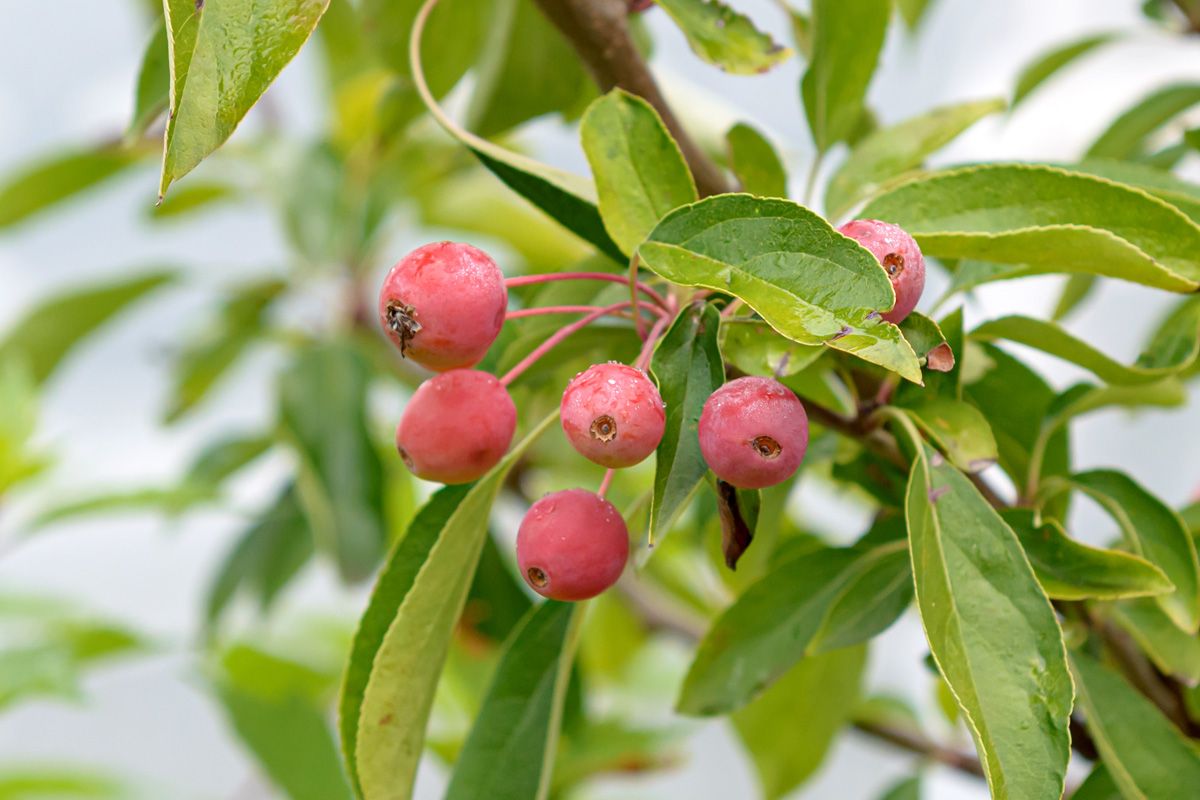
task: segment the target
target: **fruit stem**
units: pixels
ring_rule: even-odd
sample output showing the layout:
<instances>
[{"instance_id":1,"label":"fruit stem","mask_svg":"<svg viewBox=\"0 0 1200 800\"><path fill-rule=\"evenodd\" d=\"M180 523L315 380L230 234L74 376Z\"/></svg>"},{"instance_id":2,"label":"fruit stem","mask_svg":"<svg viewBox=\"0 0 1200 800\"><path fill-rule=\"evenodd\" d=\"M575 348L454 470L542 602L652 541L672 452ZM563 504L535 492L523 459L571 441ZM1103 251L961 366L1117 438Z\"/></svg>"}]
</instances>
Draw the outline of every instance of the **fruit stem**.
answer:
<instances>
[{"instance_id":1,"label":"fruit stem","mask_svg":"<svg viewBox=\"0 0 1200 800\"><path fill-rule=\"evenodd\" d=\"M627 279L622 276L609 273L595 272L562 272L542 274L517 276L505 279L506 286L510 288L520 286L567 280L590 280L605 281L622 284L627 284ZM636 288L664 310L668 308L668 304L661 294L643 282L635 281Z\"/></svg>"},{"instance_id":2,"label":"fruit stem","mask_svg":"<svg viewBox=\"0 0 1200 800\"><path fill-rule=\"evenodd\" d=\"M602 498L604 498L610 486L615 473L615 469L611 468L606 470L600 485L597 491L597 495Z\"/></svg>"},{"instance_id":3,"label":"fruit stem","mask_svg":"<svg viewBox=\"0 0 1200 800\"><path fill-rule=\"evenodd\" d=\"M639 258L636 252L630 258L628 274L628 281L631 301L636 303L637 297L637 287L639 282L637 278ZM636 331L638 335L644 342L647 341L647 334L645 324L640 315L635 321Z\"/></svg>"},{"instance_id":4,"label":"fruit stem","mask_svg":"<svg viewBox=\"0 0 1200 800\"><path fill-rule=\"evenodd\" d=\"M656 343L661 336L667 326L671 321L671 317L663 314L655 323L644 341L642 349L634 365L638 368L644 370L648 369L650 360Z\"/></svg>"},{"instance_id":5,"label":"fruit stem","mask_svg":"<svg viewBox=\"0 0 1200 800\"><path fill-rule=\"evenodd\" d=\"M561 305L529 308L507 311L506 320L551 314L589 313L602 307L591 305ZM663 310L651 303L639 300L638 305L641 310L651 312L660 317L664 315ZM613 312L614 315L629 318L633 316L625 312Z\"/></svg>"},{"instance_id":6,"label":"fruit stem","mask_svg":"<svg viewBox=\"0 0 1200 800\"><path fill-rule=\"evenodd\" d=\"M500 380L501 385L507 386L548 352L572 334L580 330L601 317L630 307L630 303L626 301L608 306L598 308L576 321L564 326L549 337L504 375Z\"/></svg>"}]
</instances>

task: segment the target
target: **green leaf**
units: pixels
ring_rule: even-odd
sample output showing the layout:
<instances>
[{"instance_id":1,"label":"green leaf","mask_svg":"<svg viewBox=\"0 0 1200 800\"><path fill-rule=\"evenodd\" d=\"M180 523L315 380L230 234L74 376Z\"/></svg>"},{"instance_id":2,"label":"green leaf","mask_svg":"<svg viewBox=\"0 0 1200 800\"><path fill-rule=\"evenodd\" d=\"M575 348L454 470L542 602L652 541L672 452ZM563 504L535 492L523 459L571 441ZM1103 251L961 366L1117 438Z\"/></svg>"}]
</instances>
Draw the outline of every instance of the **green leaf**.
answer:
<instances>
[{"instance_id":1,"label":"green leaf","mask_svg":"<svg viewBox=\"0 0 1200 800\"><path fill-rule=\"evenodd\" d=\"M1062 321L1086 299L1091 295L1097 285L1097 277L1093 275L1081 274L1075 274L1068 277L1050 318L1056 322Z\"/></svg>"},{"instance_id":2,"label":"green leaf","mask_svg":"<svg viewBox=\"0 0 1200 800\"><path fill-rule=\"evenodd\" d=\"M110 146L70 152L40 161L11 175L7 175L0 187L0 231L56 206L124 171L136 163L142 154L138 152Z\"/></svg>"},{"instance_id":3,"label":"green leaf","mask_svg":"<svg viewBox=\"0 0 1200 800\"><path fill-rule=\"evenodd\" d=\"M227 140L243 117L310 36L330 0L212 0L206 4L189 0L163 0L170 40L170 112L168 117L159 194L164 195L169 185L189 172Z\"/></svg>"},{"instance_id":4,"label":"green leaf","mask_svg":"<svg viewBox=\"0 0 1200 800\"><path fill-rule=\"evenodd\" d=\"M1151 600L1138 599L1114 604L1111 609L1112 616L1133 638L1163 674L1175 676L1190 688L1200 685L1200 638L1183 631Z\"/></svg>"},{"instance_id":5,"label":"green leaf","mask_svg":"<svg viewBox=\"0 0 1200 800\"><path fill-rule=\"evenodd\" d=\"M531 610L509 639L470 735L458 756L445 800L485 799L490 800L544 800L548 795L580 613L576 604L548 601Z\"/></svg>"},{"instance_id":6,"label":"green leaf","mask_svg":"<svg viewBox=\"0 0 1200 800\"><path fill-rule=\"evenodd\" d=\"M890 583L877 568L878 561L903 548L900 542L876 548L823 548L787 559L751 586L715 622L702 642L685 679L677 705L678 712L691 715L716 715L740 708L786 673L809 653L857 644L887 627L903 609L903 605L885 602L877 606L865 593L867 587ZM875 615L876 608L894 609L890 617Z\"/></svg>"},{"instance_id":7,"label":"green leaf","mask_svg":"<svg viewBox=\"0 0 1200 800\"><path fill-rule=\"evenodd\" d=\"M580 129L583 146L596 182L600 212L607 230L624 253L632 254L664 215L676 208L697 200L696 188L686 162L655 109L644 100L619 89L614 89L591 104L582 118Z\"/></svg>"},{"instance_id":8,"label":"green leaf","mask_svg":"<svg viewBox=\"0 0 1200 800\"><path fill-rule=\"evenodd\" d=\"M899 325L902 334L916 355L921 366L936 373L952 372L956 363L955 351L937 323L925 315L913 311Z\"/></svg>"},{"instance_id":9,"label":"green leaf","mask_svg":"<svg viewBox=\"0 0 1200 800\"><path fill-rule=\"evenodd\" d=\"M30 527L37 528L76 516L115 512L124 513L148 510L169 515L178 515L202 504L216 502L220 497L220 487L225 480L266 452L274 443L271 438L250 436L219 439L202 450L181 480L174 486L122 490L74 499L68 499L40 515Z\"/></svg>"},{"instance_id":10,"label":"green leaf","mask_svg":"<svg viewBox=\"0 0 1200 800\"><path fill-rule=\"evenodd\" d=\"M1018 76L1013 96L1012 105L1014 107L1046 81L1063 69L1092 51L1118 38L1116 33L1102 33L1088 36L1054 48L1040 56L1024 68Z\"/></svg>"},{"instance_id":11,"label":"green leaf","mask_svg":"<svg viewBox=\"0 0 1200 800\"><path fill-rule=\"evenodd\" d=\"M161 204L148 208L148 215L151 219L161 221L175 219L237 197L239 191L232 186L220 183L202 183L196 182L177 191Z\"/></svg>"},{"instance_id":12,"label":"green leaf","mask_svg":"<svg viewBox=\"0 0 1200 800\"><path fill-rule=\"evenodd\" d=\"M910 476L906 506L917 601L933 657L962 710L981 757L993 798L1053 798L1062 794L1070 746L1068 729L1073 693L1062 636L1054 611L1039 585L1014 533L962 473L922 444Z\"/></svg>"},{"instance_id":13,"label":"green leaf","mask_svg":"<svg viewBox=\"0 0 1200 800\"><path fill-rule=\"evenodd\" d=\"M719 0L658 0L658 5L666 11L685 35L692 50L705 61L733 74L751 75L765 72L791 57L791 51L775 43L769 35L758 30L747 17L733 10Z\"/></svg>"},{"instance_id":14,"label":"green leaf","mask_svg":"<svg viewBox=\"0 0 1200 800\"><path fill-rule=\"evenodd\" d=\"M1044 520L1040 525L1035 522L1035 512L1025 509L1010 509L1002 512L1003 519L1016 534L1042 588L1050 598L1063 600L1114 599L1163 594L1174 591L1174 587L1160 569L1144 559L1126 552L1091 547L1071 539L1056 520Z\"/></svg>"},{"instance_id":15,"label":"green leaf","mask_svg":"<svg viewBox=\"0 0 1200 800\"><path fill-rule=\"evenodd\" d=\"M129 790L119 782L103 774L65 764L60 766L39 765L34 767L21 767L7 766L0 770L0 800L121 800L129 797Z\"/></svg>"},{"instance_id":16,"label":"green leaf","mask_svg":"<svg viewBox=\"0 0 1200 800\"><path fill-rule=\"evenodd\" d=\"M363 796L355 757L359 733L363 701L375 658L395 617L408 593L412 590L419 571L452 517L471 491L472 486L446 486L434 494L415 516L403 536L394 547L376 583L355 635L342 683L339 701L339 728L344 759L358 795Z\"/></svg>"},{"instance_id":17,"label":"green leaf","mask_svg":"<svg viewBox=\"0 0 1200 800\"><path fill-rule=\"evenodd\" d=\"M462 610L486 532L486 517L503 480L531 443L555 421L556 413L541 421L494 469L472 486L446 488L420 513L391 556L359 625L343 687L340 724L344 748L359 795L377 800L399 800L410 796L434 693L455 624Z\"/></svg>"},{"instance_id":18,"label":"green leaf","mask_svg":"<svg viewBox=\"0 0 1200 800\"><path fill-rule=\"evenodd\" d=\"M223 560L210 587L206 604L206 624L213 626L235 595L241 591L255 595L261 610L266 612L281 591L308 561L314 553L313 535L297 499L295 487L289 485L257 522L240 536Z\"/></svg>"},{"instance_id":19,"label":"green leaf","mask_svg":"<svg viewBox=\"0 0 1200 800\"><path fill-rule=\"evenodd\" d=\"M1158 90L1137 103L1119 116L1090 147L1085 158L1106 158L1122 160L1133 160L1144 154L1149 137L1176 116L1200 102L1200 84L1174 84Z\"/></svg>"},{"instance_id":20,"label":"green leaf","mask_svg":"<svg viewBox=\"0 0 1200 800\"><path fill-rule=\"evenodd\" d=\"M1083 491L1103 507L1118 524L1128 544L1134 552L1159 567L1176 588L1176 592L1157 596L1155 600L1167 615L1182 629L1195 633L1200 626L1200 574L1195 543L1178 515L1171 509L1124 474L1113 470L1094 470L1072 475L1069 481L1055 481L1047 485L1046 493L1048 497L1067 487Z\"/></svg>"},{"instance_id":21,"label":"green leaf","mask_svg":"<svg viewBox=\"0 0 1200 800\"><path fill-rule=\"evenodd\" d=\"M0 710L27 698L52 696L75 699L81 695L80 684L86 670L97 665L144 650L146 645L138 636L123 627L97 619L58 603L10 595L0 595Z\"/></svg>"},{"instance_id":22,"label":"green leaf","mask_svg":"<svg viewBox=\"0 0 1200 800\"><path fill-rule=\"evenodd\" d=\"M756 198L742 193L712 197L674 211L661 221L638 251L643 264L661 276L681 285L702 287L732 294L742 299L780 333L802 344L825 344L894 371L917 384L922 381L916 356L896 326L882 320L879 313L894 306L894 291L877 259L855 242L839 234L816 214L788 200Z\"/></svg>"},{"instance_id":23,"label":"green leaf","mask_svg":"<svg viewBox=\"0 0 1200 800\"><path fill-rule=\"evenodd\" d=\"M935 398L912 406L909 410L917 424L940 450L944 452L953 465L966 472L978 472L998 461L998 450L996 441L986 418L977 408L963 401L943 398Z\"/></svg>"},{"instance_id":24,"label":"green leaf","mask_svg":"<svg viewBox=\"0 0 1200 800\"><path fill-rule=\"evenodd\" d=\"M13 361L24 364L37 384L44 382L74 347L126 307L167 283L172 278L168 272L155 272L103 285L89 287L59 295L35 307L7 331L0 343L0 362Z\"/></svg>"},{"instance_id":25,"label":"green leaf","mask_svg":"<svg viewBox=\"0 0 1200 800\"><path fill-rule=\"evenodd\" d=\"M1093 175L1138 188L1172 205L1195 222L1200 223L1200 187L1176 177L1171 173L1145 164L1105 159L1090 159L1076 164L1064 165L1065 169Z\"/></svg>"},{"instance_id":26,"label":"green leaf","mask_svg":"<svg viewBox=\"0 0 1200 800\"><path fill-rule=\"evenodd\" d=\"M665 433L656 451L656 467L650 514L650 539L657 542L669 531L675 520L686 506L709 470L698 447L697 426L705 402L712 393L724 383L725 370L718 344L722 319L712 304L689 306L681 312L656 346L651 362L651 370L665 404L666 414Z\"/></svg>"},{"instance_id":27,"label":"green leaf","mask_svg":"<svg viewBox=\"0 0 1200 800\"><path fill-rule=\"evenodd\" d=\"M595 190L589 181L578 176L552 168L527 157L511 152L465 130L451 119L440 107L422 68L420 43L427 29L433 26L427 22L432 5L426 0L412 27L411 65L416 89L429 112L448 133L471 150L483 165L514 191L584 240L592 243L603 253L622 263L626 260L621 248L609 237L596 205ZM448 39L458 42L455 31L446 31L446 37L433 38L440 46ZM378 0L407 4L416 0ZM442 52L439 48L438 64L443 63ZM451 18L442 8L441 17Z\"/></svg>"},{"instance_id":28,"label":"green leaf","mask_svg":"<svg viewBox=\"0 0 1200 800\"><path fill-rule=\"evenodd\" d=\"M438 43L438 58L431 63L426 77L435 97L444 97L479 58L481 49L484 44L493 6L484 0L442 0L428 20L429 39ZM412 31L424 2L420 0L362 0L360 11L362 25L369 34L381 58L390 69L402 76L412 75L410 44Z\"/></svg>"},{"instance_id":29,"label":"green leaf","mask_svg":"<svg viewBox=\"0 0 1200 800\"><path fill-rule=\"evenodd\" d=\"M1133 364L1126 365L1116 361L1065 331L1055 323L1024 316L1008 316L986 322L971 332L969 337L979 340L1003 339L1031 347L1083 367L1108 383L1117 386L1142 386L1159 382L1186 369L1194 363L1200 350L1200 313L1196 313L1194 325L1187 320L1181 320L1178 328L1152 342Z\"/></svg>"},{"instance_id":30,"label":"green leaf","mask_svg":"<svg viewBox=\"0 0 1200 800\"><path fill-rule=\"evenodd\" d=\"M1071 796L1070 800L1122 800L1122 796L1116 786L1110 774L1103 763L1097 763L1084 781Z\"/></svg>"},{"instance_id":31,"label":"green leaf","mask_svg":"<svg viewBox=\"0 0 1200 800\"><path fill-rule=\"evenodd\" d=\"M1034 452L1043 429L1043 422L1057 398L1056 393L1040 376L1017 359L995 345L970 343L968 360L976 374L964 375L964 396L983 412L996 438L1000 465L1019 486L1025 486ZM1069 468L1066 428L1059 428L1042 446L1045 451L1040 470L1041 477L1065 473Z\"/></svg>"},{"instance_id":32,"label":"green leaf","mask_svg":"<svg viewBox=\"0 0 1200 800\"><path fill-rule=\"evenodd\" d=\"M1005 104L1002 99L969 102L938 108L886 128L877 129L856 144L831 179L826 190L825 205L831 218L840 218L858 202L873 195L889 182L922 165L926 158L939 150L981 119L1004 109Z\"/></svg>"},{"instance_id":33,"label":"green leaf","mask_svg":"<svg viewBox=\"0 0 1200 800\"><path fill-rule=\"evenodd\" d=\"M222 669L214 680L214 688L238 736L250 749L271 780L293 800L348 800L353 796L341 767L336 745L322 708L294 682L295 675L305 673L305 666L241 645L225 658L237 657L236 669Z\"/></svg>"},{"instance_id":34,"label":"green leaf","mask_svg":"<svg viewBox=\"0 0 1200 800\"><path fill-rule=\"evenodd\" d=\"M800 344L781 335L764 322L757 320L736 318L721 321L721 351L726 361L732 364L741 371L751 375L785 377L794 375L812 364L826 352L824 347Z\"/></svg>"},{"instance_id":35,"label":"green leaf","mask_svg":"<svg viewBox=\"0 0 1200 800\"><path fill-rule=\"evenodd\" d=\"M954 169L921 176L877 197L860 214L864 217L883 219L902 226L916 238L926 256L973 259L1022 266L1011 276L1060 272L1075 272L1109 276L1173 291L1190 292L1200 287L1200 228L1177 209L1141 191L1092 176L1041 165L995 164Z\"/></svg>"},{"instance_id":36,"label":"green leaf","mask_svg":"<svg viewBox=\"0 0 1200 800\"><path fill-rule=\"evenodd\" d=\"M160 21L147 44L143 54L134 96L134 111L125 135L126 140L129 144L141 138L168 107L170 86L169 50L165 22Z\"/></svg>"},{"instance_id":37,"label":"green leaf","mask_svg":"<svg viewBox=\"0 0 1200 800\"><path fill-rule=\"evenodd\" d=\"M484 137L493 136L542 115L575 109L583 98L594 91L579 59L569 45L534 3L527 0L502 0L494 5L493 20L476 69L476 82L467 116L469 128ZM529 90L536 84L537 91Z\"/></svg>"},{"instance_id":38,"label":"green leaf","mask_svg":"<svg viewBox=\"0 0 1200 800\"><path fill-rule=\"evenodd\" d=\"M893 624L909 606L914 595L910 560L906 548L896 545L880 544L866 554L859 565L848 575L843 586L830 605L822 625L809 646L809 652L814 655L852 646L870 640ZM858 547L863 548L866 543L860 542Z\"/></svg>"},{"instance_id":39,"label":"green leaf","mask_svg":"<svg viewBox=\"0 0 1200 800\"><path fill-rule=\"evenodd\" d=\"M175 364L174 385L165 416L167 423L176 421L203 400L217 383L253 342L262 331L266 311L287 286L283 281L267 280L238 287L225 299L215 326L208 335L194 338L181 353Z\"/></svg>"},{"instance_id":40,"label":"green leaf","mask_svg":"<svg viewBox=\"0 0 1200 800\"><path fill-rule=\"evenodd\" d=\"M867 648L859 646L810 657L800 662L755 701L732 715L731 720L739 738L755 763L763 798L774 800L785 796L812 776L820 766L839 732L849 719L860 694ZM803 736L795 736L797 720L803 722Z\"/></svg>"},{"instance_id":41,"label":"green leaf","mask_svg":"<svg viewBox=\"0 0 1200 800\"><path fill-rule=\"evenodd\" d=\"M808 123L818 152L823 153L835 144L850 137L863 116L865 94L878 61L891 11L889 0L814 0L812 4L813 53L802 81L802 95Z\"/></svg>"},{"instance_id":42,"label":"green leaf","mask_svg":"<svg viewBox=\"0 0 1200 800\"><path fill-rule=\"evenodd\" d=\"M1071 663L1076 680L1079 704L1087 719L1087 725L1113 781L1125 798L1174 798L1179 796L1180 787L1200 785L1200 752L1149 702L1117 675L1082 653L1073 653Z\"/></svg>"},{"instance_id":43,"label":"green leaf","mask_svg":"<svg viewBox=\"0 0 1200 800\"><path fill-rule=\"evenodd\" d=\"M673 729L651 729L635 728L616 720L606 720L586 725L572 731L561 740L555 763L552 796L569 795L569 790L583 784L588 778L610 776L619 778L628 775L632 765L640 775L650 771L671 769L680 763L681 757L677 746L682 733Z\"/></svg>"},{"instance_id":44,"label":"green leaf","mask_svg":"<svg viewBox=\"0 0 1200 800\"><path fill-rule=\"evenodd\" d=\"M889 788L878 800L921 800L921 782L919 777L911 777L903 780Z\"/></svg>"},{"instance_id":45,"label":"green leaf","mask_svg":"<svg viewBox=\"0 0 1200 800\"><path fill-rule=\"evenodd\" d=\"M25 365L14 360L0 360L0 407L5 411L0 416L0 498L13 486L34 476L43 468L45 462L35 454L31 441L36 430L38 411L38 399L35 385Z\"/></svg>"},{"instance_id":46,"label":"green leaf","mask_svg":"<svg viewBox=\"0 0 1200 800\"><path fill-rule=\"evenodd\" d=\"M769 141L757 130L745 123L738 123L728 130L725 137L731 169L740 183L743 191L757 196L782 198L787 196L787 176L783 163Z\"/></svg>"},{"instance_id":47,"label":"green leaf","mask_svg":"<svg viewBox=\"0 0 1200 800\"><path fill-rule=\"evenodd\" d=\"M366 404L372 369L362 354L349 343L333 340L304 349L280 379L281 427L300 460L297 482L299 497L319 548L334 557L344 579L358 580L370 574L378 563L387 539L382 520L383 494L383 466L368 425Z\"/></svg>"}]
</instances>

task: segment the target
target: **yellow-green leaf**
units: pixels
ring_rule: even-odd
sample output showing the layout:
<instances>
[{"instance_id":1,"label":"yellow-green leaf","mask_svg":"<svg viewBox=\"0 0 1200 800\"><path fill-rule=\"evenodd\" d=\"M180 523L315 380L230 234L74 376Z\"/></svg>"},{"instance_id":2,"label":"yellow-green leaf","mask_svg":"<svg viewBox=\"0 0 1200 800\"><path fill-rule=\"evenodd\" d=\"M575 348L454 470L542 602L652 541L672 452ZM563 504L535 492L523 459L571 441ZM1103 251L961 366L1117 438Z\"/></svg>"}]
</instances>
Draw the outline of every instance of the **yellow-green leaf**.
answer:
<instances>
[{"instance_id":1,"label":"yellow-green leaf","mask_svg":"<svg viewBox=\"0 0 1200 800\"><path fill-rule=\"evenodd\" d=\"M456 621L462 611L487 530L488 513L505 477L527 448L557 418L557 413L541 421L492 471L465 490L448 489L452 497L449 514L438 520L425 520L427 530L417 543L401 540L377 586L356 640L343 692L342 719L343 742L353 762L352 771L362 796L374 800L408 800L411 794L433 696ZM355 726L355 734L346 733L349 726Z\"/></svg>"},{"instance_id":2,"label":"yellow-green leaf","mask_svg":"<svg viewBox=\"0 0 1200 800\"><path fill-rule=\"evenodd\" d=\"M330 0L164 0L170 47L170 104L159 193L161 197L171 183L184 176L225 142L248 111L309 38Z\"/></svg>"},{"instance_id":3,"label":"yellow-green leaf","mask_svg":"<svg viewBox=\"0 0 1200 800\"><path fill-rule=\"evenodd\" d=\"M606 229L625 254L632 254L655 226L668 212L697 199L697 191L690 171L678 147L653 107L644 100L619 89L614 89L590 105L581 122L580 130L583 146L595 179L600 211Z\"/></svg>"},{"instance_id":4,"label":"yellow-green leaf","mask_svg":"<svg viewBox=\"0 0 1200 800\"><path fill-rule=\"evenodd\" d=\"M1054 272L1077 272L1114 277L1172 291L1190 292L1200 288L1200 226L1174 207L1142 191L1093 176L1042 165L996 164L960 168L927 174L896 187L871 201L861 215L897 223L914 236L925 253L939 258L958 258L1021 266L1011 276Z\"/></svg>"},{"instance_id":5,"label":"yellow-green leaf","mask_svg":"<svg viewBox=\"0 0 1200 800\"><path fill-rule=\"evenodd\" d=\"M896 326L882 320L880 314L894 306L894 292L880 263L860 245L834 231L827 222L809 210L788 200L759 198L741 193L711 197L673 212L661 221L638 251L642 264L672 282L730 293L742 299L780 333L801 344L822 344L854 355L891 370L918 384L922 380L916 354Z\"/></svg>"},{"instance_id":6,"label":"yellow-green leaf","mask_svg":"<svg viewBox=\"0 0 1200 800\"><path fill-rule=\"evenodd\" d=\"M658 5L669 14L685 35L693 51L704 60L732 74L751 75L767 71L792 56L791 51L775 43L769 35L758 30L748 18L727 6L722 0L658 0Z\"/></svg>"}]
</instances>

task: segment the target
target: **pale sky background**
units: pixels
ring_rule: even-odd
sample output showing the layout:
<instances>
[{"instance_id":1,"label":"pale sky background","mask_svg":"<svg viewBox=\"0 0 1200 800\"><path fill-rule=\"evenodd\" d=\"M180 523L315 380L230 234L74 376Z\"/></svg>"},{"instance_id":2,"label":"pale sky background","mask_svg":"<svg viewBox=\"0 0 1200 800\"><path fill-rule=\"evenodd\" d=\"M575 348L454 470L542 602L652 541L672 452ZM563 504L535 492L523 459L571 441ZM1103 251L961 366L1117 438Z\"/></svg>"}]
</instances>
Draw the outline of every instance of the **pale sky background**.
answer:
<instances>
[{"instance_id":1,"label":"pale sky background","mask_svg":"<svg viewBox=\"0 0 1200 800\"><path fill-rule=\"evenodd\" d=\"M283 264L287 250L268 212L253 206L226 206L180 224L150 224L143 214L154 198L157 177L150 167L121 179L84 201L0 235L0 331L26 307L66 286L163 264L186 267L190 288L161 293L98 337L57 375L46 399L39 441L59 458L49 480L0 517L0 590L60 595L145 632L161 645L158 655L113 664L90 675L84 702L33 701L0 715L0 763L28 759L87 763L127 776L156 798L235 800L272 797L199 680L192 646L208 577L244 521L238 514L203 512L176 526L146 516L93 520L64 527L11 549L8 543L21 521L48 499L98 488L168 481L214 433L259 426L273 417L271 394L256 375L273 364L262 353L244 362L203 411L170 431L156 426L166 399L166 353L211 306L212 290L238 276L267 273ZM985 120L938 157L938 163L1003 158L1069 160L1079 154L1115 114L1149 91L1172 80L1200 80L1200 46L1155 34L1140 16L1138 0L937 0L915 43L894 26L869 101L886 123L947 102L1009 95L1018 68L1047 47L1094 31L1128 30L1131 39L1098 53L1043 88L1013 115ZM132 2L0 0L0 175L54 150L114 135L125 126L146 29ZM811 153L798 100L798 62L755 79L729 77L697 61L661 12L650 12L658 43L654 66L692 123L719 132L736 119L755 120L781 146L793 176L802 176ZM1097 414L1074 428L1077 466L1120 466L1172 503L1183 503L1200 483L1200 405L1194 381L1190 408L1131 417L1119 412ZM701 725L684 768L645 780L611 782L590 797L719 800L756 797L753 772L723 722ZM912 769L912 757L855 734L842 736L817 778L795 794L805 799L868 800ZM1157 292L1109 281L1071 322L1071 329L1115 356L1130 359L1171 298ZM967 736L941 723L920 661L926 645L912 612L880 639L868 671L872 688L912 694L931 729L968 747ZM270 95L285 124L313 136L322 114L315 52L308 50L285 72ZM1050 277L988 287L967 309L968 327L1003 313L1047 314L1062 279ZM284 601L284 614L358 615L366 594L341 590L324 566L309 571ZM857 531L863 520L809 480L799 492L806 514L825 530ZM981 784L933 767L926 771L925 800L975 800L987 796ZM578 146L556 124L544 123L530 134L548 160L582 171ZM240 507L255 509L271 496L281 474L280 463L256 465L237 493ZM1075 532L1094 541L1112 533L1106 518L1081 503ZM733 2L772 30L784 31L782 16L770 0ZM1085 375L1048 359L1035 357L1060 386ZM420 797L439 797L443 780L433 768L422 771ZM395 247L396 254L434 234L409 229Z\"/></svg>"}]
</instances>

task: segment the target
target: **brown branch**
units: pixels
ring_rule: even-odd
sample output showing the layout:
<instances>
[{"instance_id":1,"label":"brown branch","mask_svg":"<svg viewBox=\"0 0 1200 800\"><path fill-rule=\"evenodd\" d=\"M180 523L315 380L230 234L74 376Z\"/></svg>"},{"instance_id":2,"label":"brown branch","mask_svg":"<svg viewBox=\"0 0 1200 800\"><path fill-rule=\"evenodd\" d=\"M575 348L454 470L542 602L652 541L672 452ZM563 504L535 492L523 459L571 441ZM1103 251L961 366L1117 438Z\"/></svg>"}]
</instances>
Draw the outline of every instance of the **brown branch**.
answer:
<instances>
[{"instance_id":1,"label":"brown branch","mask_svg":"<svg viewBox=\"0 0 1200 800\"><path fill-rule=\"evenodd\" d=\"M534 0L544 14L564 35L578 53L598 86L604 91L619 87L646 100L656 109L678 144L693 174L700 194L704 196L730 191L732 187L725 175L691 139L667 104L630 34L626 0Z\"/></svg>"},{"instance_id":2,"label":"brown branch","mask_svg":"<svg viewBox=\"0 0 1200 800\"><path fill-rule=\"evenodd\" d=\"M861 720L852 723L857 730L887 742L895 746L924 756L936 762L975 777L984 778L985 774L979 759L974 755L945 746L931 740L919 733L879 723Z\"/></svg>"},{"instance_id":3,"label":"brown branch","mask_svg":"<svg viewBox=\"0 0 1200 800\"><path fill-rule=\"evenodd\" d=\"M1175 5L1182 13L1187 21L1187 33L1200 33L1200 3L1195 0L1173 0Z\"/></svg>"}]
</instances>

